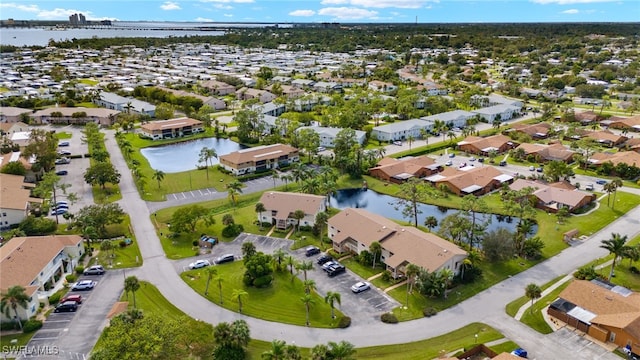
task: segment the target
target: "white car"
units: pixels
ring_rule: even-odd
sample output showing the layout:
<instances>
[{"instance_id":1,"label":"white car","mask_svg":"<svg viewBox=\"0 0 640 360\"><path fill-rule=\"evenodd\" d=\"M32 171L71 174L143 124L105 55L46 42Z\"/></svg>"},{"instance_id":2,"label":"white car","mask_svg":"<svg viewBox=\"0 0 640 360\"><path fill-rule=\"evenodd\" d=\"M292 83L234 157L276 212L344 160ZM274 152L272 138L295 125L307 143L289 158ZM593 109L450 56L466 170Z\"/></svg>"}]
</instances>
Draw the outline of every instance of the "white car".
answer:
<instances>
[{"instance_id":1,"label":"white car","mask_svg":"<svg viewBox=\"0 0 640 360\"><path fill-rule=\"evenodd\" d=\"M450 160L449 160L444 164L447 166L452 166L453 164L454 163Z\"/></svg>"},{"instance_id":2,"label":"white car","mask_svg":"<svg viewBox=\"0 0 640 360\"><path fill-rule=\"evenodd\" d=\"M355 284L351 287L352 292L357 293L359 293L370 289L370 283L368 282L362 281L364 282L359 282Z\"/></svg>"},{"instance_id":3,"label":"white car","mask_svg":"<svg viewBox=\"0 0 640 360\"><path fill-rule=\"evenodd\" d=\"M192 269L197 269L212 265L211 264L208 260L198 260L194 262L189 264L189 268Z\"/></svg>"},{"instance_id":4,"label":"white car","mask_svg":"<svg viewBox=\"0 0 640 360\"><path fill-rule=\"evenodd\" d=\"M74 291L80 291L89 290L93 289L96 284L96 282L91 280L81 280L74 284L71 290Z\"/></svg>"}]
</instances>

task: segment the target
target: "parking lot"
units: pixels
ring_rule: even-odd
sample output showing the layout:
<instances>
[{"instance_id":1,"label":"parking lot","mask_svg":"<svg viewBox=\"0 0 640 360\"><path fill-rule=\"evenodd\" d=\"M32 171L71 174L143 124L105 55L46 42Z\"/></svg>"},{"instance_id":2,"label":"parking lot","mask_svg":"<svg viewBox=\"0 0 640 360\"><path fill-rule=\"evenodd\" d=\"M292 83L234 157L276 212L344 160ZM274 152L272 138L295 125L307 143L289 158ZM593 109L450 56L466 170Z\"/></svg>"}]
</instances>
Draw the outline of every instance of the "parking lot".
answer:
<instances>
[{"instance_id":1,"label":"parking lot","mask_svg":"<svg viewBox=\"0 0 640 360\"><path fill-rule=\"evenodd\" d=\"M309 257L305 257L305 249L290 250L293 241L283 239L243 233L236 238L233 242L216 244L213 248L211 254L175 261L176 272L189 271L189 264L197 260L208 260L212 265L218 256L230 253L235 255L238 262L242 254L241 248L243 243L248 241L253 242L257 250L269 254L280 248L291 254L299 261L312 261L314 265L314 270L307 273L308 278L313 279L316 283L317 291L322 297L329 291L341 293L341 304L337 307L359 324L368 323L378 323L380 315L400 305L398 302L380 290L374 287L366 291L356 294L351 291L351 285L364 280L349 270L334 277L329 277L315 261L320 254ZM301 279L303 274L298 274Z\"/></svg>"},{"instance_id":2,"label":"parking lot","mask_svg":"<svg viewBox=\"0 0 640 360\"><path fill-rule=\"evenodd\" d=\"M76 360L87 359L89 354L107 322L106 316L120 296L123 288L123 275L121 271L108 271L103 275L81 276L79 280L92 280L97 282L93 290L83 291L71 291L66 295L77 294L82 295L82 303L76 312L64 312L56 313L52 311L40 330L38 330L29 343L27 349L47 350L48 354L25 354L19 358L40 359L72 359Z\"/></svg>"},{"instance_id":3,"label":"parking lot","mask_svg":"<svg viewBox=\"0 0 640 360\"><path fill-rule=\"evenodd\" d=\"M548 335L550 337L555 341L561 344L575 354L575 358L580 359L621 359L607 349L592 341L588 337L582 336L582 333L571 328L564 327Z\"/></svg>"}]
</instances>

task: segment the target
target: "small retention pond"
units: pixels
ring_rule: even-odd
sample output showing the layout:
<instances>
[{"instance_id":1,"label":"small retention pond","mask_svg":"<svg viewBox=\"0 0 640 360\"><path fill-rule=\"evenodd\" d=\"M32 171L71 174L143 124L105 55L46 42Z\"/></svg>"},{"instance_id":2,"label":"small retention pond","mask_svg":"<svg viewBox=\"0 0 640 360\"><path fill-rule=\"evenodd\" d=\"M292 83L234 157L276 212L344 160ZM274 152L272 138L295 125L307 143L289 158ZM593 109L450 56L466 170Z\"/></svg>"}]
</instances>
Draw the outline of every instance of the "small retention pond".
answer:
<instances>
[{"instance_id":1,"label":"small retention pond","mask_svg":"<svg viewBox=\"0 0 640 360\"><path fill-rule=\"evenodd\" d=\"M143 148L140 153L149 161L151 168L162 171L166 173L174 173L196 169L199 164L203 166L205 165L199 162L199 155L201 150L205 147L215 149L218 157L247 147L228 139L220 138L204 138L195 140L160 146ZM219 163L218 159L213 158L210 163L217 164Z\"/></svg>"}]
</instances>

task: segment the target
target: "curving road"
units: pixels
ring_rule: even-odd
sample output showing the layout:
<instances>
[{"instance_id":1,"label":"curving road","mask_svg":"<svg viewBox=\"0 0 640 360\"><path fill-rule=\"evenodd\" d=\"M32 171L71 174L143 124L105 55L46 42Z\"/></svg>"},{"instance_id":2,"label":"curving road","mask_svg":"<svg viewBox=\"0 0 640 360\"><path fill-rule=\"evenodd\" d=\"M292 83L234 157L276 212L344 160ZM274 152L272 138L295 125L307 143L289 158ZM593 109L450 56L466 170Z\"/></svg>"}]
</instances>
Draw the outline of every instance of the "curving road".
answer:
<instances>
[{"instance_id":1,"label":"curving road","mask_svg":"<svg viewBox=\"0 0 640 360\"><path fill-rule=\"evenodd\" d=\"M266 321L244 316L219 307L200 296L181 280L172 261L166 258L150 218L151 211L146 203L139 196L131 174L117 145L112 131L107 131L105 144L111 156L111 161L122 175L120 185L123 197L119 204L129 216L145 263L141 268L126 271L155 285L167 299L191 317L214 324L223 321L246 320L250 326L253 338L264 340L283 339L301 346L309 347L319 343L346 340L359 347L410 342L429 338L449 332L472 322L484 322L494 327L530 351L531 358L545 359L572 358L576 355L565 343L552 336L540 334L505 314L504 308L506 304L523 295L524 289L528 283L543 284L563 274L567 274L590 260L607 255L607 251L599 248L601 240L609 238L612 231L633 237L640 231L640 207L635 208L579 245L566 249L556 256L508 279L447 310L440 312L437 316L391 325L381 323L365 326L354 323L349 328L337 330L309 328ZM618 359L614 354L598 354L601 359ZM583 358L596 358L588 355Z\"/></svg>"}]
</instances>

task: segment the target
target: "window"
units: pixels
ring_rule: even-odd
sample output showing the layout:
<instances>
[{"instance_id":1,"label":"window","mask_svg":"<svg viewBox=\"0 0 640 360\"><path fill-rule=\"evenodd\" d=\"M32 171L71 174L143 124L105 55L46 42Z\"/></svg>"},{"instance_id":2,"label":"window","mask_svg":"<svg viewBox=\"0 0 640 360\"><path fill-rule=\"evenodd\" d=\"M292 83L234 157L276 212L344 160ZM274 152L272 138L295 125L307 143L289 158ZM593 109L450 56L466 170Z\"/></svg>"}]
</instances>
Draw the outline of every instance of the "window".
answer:
<instances>
[{"instance_id":1,"label":"window","mask_svg":"<svg viewBox=\"0 0 640 360\"><path fill-rule=\"evenodd\" d=\"M611 342L615 342L616 334L615 332L610 332L609 341Z\"/></svg>"}]
</instances>

